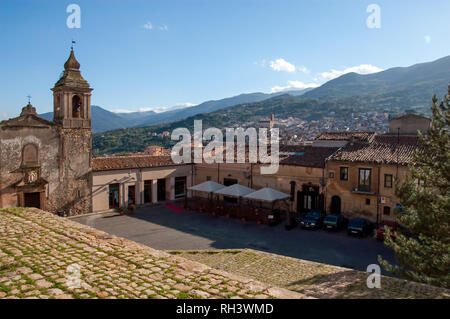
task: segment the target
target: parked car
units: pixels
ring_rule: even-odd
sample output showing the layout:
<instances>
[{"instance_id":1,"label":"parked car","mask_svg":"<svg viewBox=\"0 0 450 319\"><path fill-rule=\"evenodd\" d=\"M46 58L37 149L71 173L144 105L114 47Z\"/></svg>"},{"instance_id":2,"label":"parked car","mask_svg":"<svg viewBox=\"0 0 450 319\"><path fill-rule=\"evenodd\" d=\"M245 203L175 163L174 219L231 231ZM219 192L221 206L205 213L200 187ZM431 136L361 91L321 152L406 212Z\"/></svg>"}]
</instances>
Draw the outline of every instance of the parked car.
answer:
<instances>
[{"instance_id":1,"label":"parked car","mask_svg":"<svg viewBox=\"0 0 450 319\"><path fill-rule=\"evenodd\" d=\"M274 210L267 216L268 220L268 224L271 226L273 226L279 224L281 221L281 216L280 211L276 210Z\"/></svg>"},{"instance_id":2,"label":"parked car","mask_svg":"<svg viewBox=\"0 0 450 319\"><path fill-rule=\"evenodd\" d=\"M324 219L324 228L327 230L338 230L342 229L346 227L349 221L340 214L329 214L331 215L327 215Z\"/></svg>"},{"instance_id":3,"label":"parked car","mask_svg":"<svg viewBox=\"0 0 450 319\"><path fill-rule=\"evenodd\" d=\"M382 221L379 225L378 229L377 230L377 239L382 240L384 240L385 227L387 226L391 228L391 237L394 241L395 239L395 233L397 229L397 225L395 222L389 221Z\"/></svg>"},{"instance_id":4,"label":"parked car","mask_svg":"<svg viewBox=\"0 0 450 319\"><path fill-rule=\"evenodd\" d=\"M348 235L364 236L369 235L374 232L373 231L373 224L369 221L367 219L361 218L357 218L351 220L348 225Z\"/></svg>"},{"instance_id":5,"label":"parked car","mask_svg":"<svg viewBox=\"0 0 450 319\"><path fill-rule=\"evenodd\" d=\"M323 216L319 210L314 210L307 212L300 220L300 226L305 229L318 229L322 227L323 225Z\"/></svg>"}]
</instances>

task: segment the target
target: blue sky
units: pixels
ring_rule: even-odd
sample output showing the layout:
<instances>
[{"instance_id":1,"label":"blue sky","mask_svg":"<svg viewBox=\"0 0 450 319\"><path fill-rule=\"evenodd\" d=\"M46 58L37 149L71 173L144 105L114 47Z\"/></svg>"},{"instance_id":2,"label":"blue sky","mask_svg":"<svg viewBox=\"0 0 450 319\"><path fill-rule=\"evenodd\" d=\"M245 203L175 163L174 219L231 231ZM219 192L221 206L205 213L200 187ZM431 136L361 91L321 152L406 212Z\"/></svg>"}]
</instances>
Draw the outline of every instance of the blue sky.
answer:
<instances>
[{"instance_id":1,"label":"blue sky","mask_svg":"<svg viewBox=\"0 0 450 319\"><path fill-rule=\"evenodd\" d=\"M293 87L315 86L349 70L366 73L397 66L404 66L433 60L450 54L450 18L450 0L421 1L391 0L296 0L95 0L84 1L40 0L0 0L0 119L17 116L31 93L33 105L41 112L52 111L52 95L50 89L58 79L69 53L72 37L77 41L75 50L84 76L94 89L92 103L110 110L131 110L166 107L186 103L194 104L248 92L272 92ZM66 25L68 4L77 3L81 9L81 29L69 29ZM366 11L367 5L377 3L381 9L381 28L369 29L365 23L369 15Z\"/></svg>"}]
</instances>

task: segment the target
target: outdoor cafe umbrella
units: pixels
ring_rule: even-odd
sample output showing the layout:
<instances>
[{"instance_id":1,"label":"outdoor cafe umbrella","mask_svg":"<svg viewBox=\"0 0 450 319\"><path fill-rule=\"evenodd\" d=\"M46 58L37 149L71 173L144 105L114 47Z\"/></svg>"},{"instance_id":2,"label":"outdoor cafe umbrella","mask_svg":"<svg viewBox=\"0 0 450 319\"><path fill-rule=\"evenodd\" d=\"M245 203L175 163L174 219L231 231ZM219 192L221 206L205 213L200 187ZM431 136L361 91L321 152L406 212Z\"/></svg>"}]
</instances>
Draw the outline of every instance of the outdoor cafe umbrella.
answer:
<instances>
[{"instance_id":1,"label":"outdoor cafe umbrella","mask_svg":"<svg viewBox=\"0 0 450 319\"><path fill-rule=\"evenodd\" d=\"M217 194L231 197L235 197L239 198L254 192L256 191L252 189L239 184L236 184L214 191L215 194Z\"/></svg>"},{"instance_id":2,"label":"outdoor cafe umbrella","mask_svg":"<svg viewBox=\"0 0 450 319\"><path fill-rule=\"evenodd\" d=\"M290 195L278 191L271 188L264 188L257 191L256 191L244 196L244 198L254 200L273 202L280 200L285 199L290 197Z\"/></svg>"},{"instance_id":3,"label":"outdoor cafe umbrella","mask_svg":"<svg viewBox=\"0 0 450 319\"><path fill-rule=\"evenodd\" d=\"M256 191L248 187L238 184L233 184L233 185L220 189L213 193L217 194L230 197L234 197L238 198L238 208L237 206L238 211L238 215L240 215L241 208L240 205L240 199L244 196Z\"/></svg>"},{"instance_id":4,"label":"outdoor cafe umbrella","mask_svg":"<svg viewBox=\"0 0 450 319\"><path fill-rule=\"evenodd\" d=\"M244 196L244 198L252 200L271 202L272 204L272 211L274 207L274 205L277 201L286 199L290 197L290 195L283 193L271 188L264 188Z\"/></svg>"},{"instance_id":5,"label":"outdoor cafe umbrella","mask_svg":"<svg viewBox=\"0 0 450 319\"><path fill-rule=\"evenodd\" d=\"M197 191L201 192L212 193L216 191L225 187L224 185L217 183L213 181L207 181L202 183L188 188L190 190Z\"/></svg>"},{"instance_id":6,"label":"outdoor cafe umbrella","mask_svg":"<svg viewBox=\"0 0 450 319\"><path fill-rule=\"evenodd\" d=\"M213 181L207 181L202 183L188 188L189 190L207 193L211 194L210 195L210 199L209 197L211 207L212 205L212 194L216 191L221 189L225 187L224 185L217 183Z\"/></svg>"}]
</instances>

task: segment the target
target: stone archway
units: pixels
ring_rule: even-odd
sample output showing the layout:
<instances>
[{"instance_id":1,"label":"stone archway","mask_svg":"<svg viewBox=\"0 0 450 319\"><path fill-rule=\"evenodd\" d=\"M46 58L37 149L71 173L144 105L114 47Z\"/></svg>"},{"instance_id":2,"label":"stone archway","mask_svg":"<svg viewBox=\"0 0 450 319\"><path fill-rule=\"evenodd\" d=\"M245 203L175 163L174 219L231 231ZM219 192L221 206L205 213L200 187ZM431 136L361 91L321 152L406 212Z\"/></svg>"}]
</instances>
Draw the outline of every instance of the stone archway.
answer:
<instances>
[{"instance_id":1,"label":"stone archway","mask_svg":"<svg viewBox=\"0 0 450 319\"><path fill-rule=\"evenodd\" d=\"M336 195L331 198L331 209L330 209L332 214L341 214L341 198L338 196Z\"/></svg>"}]
</instances>

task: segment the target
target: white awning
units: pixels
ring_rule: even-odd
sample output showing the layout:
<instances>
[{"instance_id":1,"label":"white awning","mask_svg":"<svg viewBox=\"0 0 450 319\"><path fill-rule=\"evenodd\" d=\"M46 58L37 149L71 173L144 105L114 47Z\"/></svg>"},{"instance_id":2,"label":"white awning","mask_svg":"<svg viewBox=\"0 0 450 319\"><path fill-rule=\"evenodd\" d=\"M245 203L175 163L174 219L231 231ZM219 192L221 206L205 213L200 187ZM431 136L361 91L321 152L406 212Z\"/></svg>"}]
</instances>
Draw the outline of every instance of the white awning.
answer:
<instances>
[{"instance_id":1,"label":"white awning","mask_svg":"<svg viewBox=\"0 0 450 319\"><path fill-rule=\"evenodd\" d=\"M203 192L211 193L216 191L225 187L224 185L217 183L213 181L207 181L202 183L188 188L189 190Z\"/></svg>"},{"instance_id":2,"label":"white awning","mask_svg":"<svg viewBox=\"0 0 450 319\"><path fill-rule=\"evenodd\" d=\"M254 200L258 200L272 202L279 200L285 199L290 197L290 195L285 193L280 192L271 188L264 188L244 196L244 198Z\"/></svg>"},{"instance_id":3,"label":"white awning","mask_svg":"<svg viewBox=\"0 0 450 319\"><path fill-rule=\"evenodd\" d=\"M242 197L256 191L252 189L239 184L235 184L218 190L213 193L232 197Z\"/></svg>"}]
</instances>

